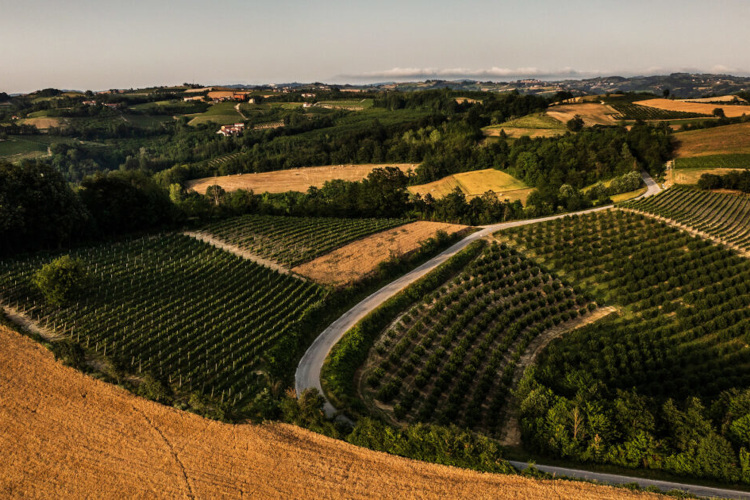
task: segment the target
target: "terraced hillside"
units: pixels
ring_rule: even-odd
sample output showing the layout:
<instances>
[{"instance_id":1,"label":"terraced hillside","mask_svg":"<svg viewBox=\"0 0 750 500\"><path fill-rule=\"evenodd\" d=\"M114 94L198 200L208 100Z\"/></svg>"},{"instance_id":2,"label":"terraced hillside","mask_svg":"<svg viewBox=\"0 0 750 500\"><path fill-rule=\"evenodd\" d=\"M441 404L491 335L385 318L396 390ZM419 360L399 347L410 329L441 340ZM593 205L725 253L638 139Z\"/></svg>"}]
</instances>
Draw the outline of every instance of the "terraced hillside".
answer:
<instances>
[{"instance_id":1,"label":"terraced hillside","mask_svg":"<svg viewBox=\"0 0 750 500\"><path fill-rule=\"evenodd\" d=\"M364 236L402 225L411 221L404 219L353 219L251 215L246 215L225 220L206 226L200 231L224 242L291 268Z\"/></svg>"},{"instance_id":2,"label":"terraced hillside","mask_svg":"<svg viewBox=\"0 0 750 500\"><path fill-rule=\"evenodd\" d=\"M492 433L498 431L518 361L533 339L554 328L562 328L589 314L597 306L542 268L506 246L493 243L459 273L394 320L374 345L362 375L365 398L399 421L451 423Z\"/></svg>"},{"instance_id":3,"label":"terraced hillside","mask_svg":"<svg viewBox=\"0 0 750 500\"><path fill-rule=\"evenodd\" d=\"M90 285L76 302L60 309L47 305L31 281L33 274L54 256L43 255L0 261L0 301L21 311L56 335L63 335L111 359L124 370L137 374L152 373L177 389L211 396L220 402L241 403L253 395L259 377L255 372L262 367L261 358L284 337L294 335L296 325L308 309L320 303L326 292L315 284L276 272L183 235L165 235L79 249L70 252L71 257L81 259L90 275Z\"/></svg>"},{"instance_id":4,"label":"terraced hillside","mask_svg":"<svg viewBox=\"0 0 750 500\"><path fill-rule=\"evenodd\" d=\"M674 187L655 196L624 204L624 207L649 213L672 220L693 230L707 234L746 252L750 252L750 196L743 194L734 194L695 190L678 187Z\"/></svg>"},{"instance_id":5,"label":"terraced hillside","mask_svg":"<svg viewBox=\"0 0 750 500\"><path fill-rule=\"evenodd\" d=\"M609 211L505 230L502 234L519 248L594 294L603 303L625 307L625 313L618 319L600 322L568 334L548 347L540 363L544 381L559 389L579 375L603 382L607 387L627 389L635 387L640 394L681 399L687 396L716 397L722 390L750 387L750 351L747 347L747 332L750 325L750 262L728 250L646 216L619 211Z\"/></svg>"}]
</instances>

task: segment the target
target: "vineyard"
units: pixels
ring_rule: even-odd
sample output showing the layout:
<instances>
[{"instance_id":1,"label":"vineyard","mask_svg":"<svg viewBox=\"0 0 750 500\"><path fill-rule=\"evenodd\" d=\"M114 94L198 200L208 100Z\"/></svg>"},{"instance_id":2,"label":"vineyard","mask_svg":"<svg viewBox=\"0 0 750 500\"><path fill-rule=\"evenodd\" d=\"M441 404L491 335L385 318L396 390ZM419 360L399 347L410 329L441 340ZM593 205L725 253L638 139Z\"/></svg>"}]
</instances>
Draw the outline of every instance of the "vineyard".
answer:
<instances>
[{"instance_id":1,"label":"vineyard","mask_svg":"<svg viewBox=\"0 0 750 500\"><path fill-rule=\"evenodd\" d=\"M713 168L750 168L750 154L724 154L720 155L712 155L684 158L676 158L674 161L674 166L676 169Z\"/></svg>"},{"instance_id":2,"label":"vineyard","mask_svg":"<svg viewBox=\"0 0 750 500\"><path fill-rule=\"evenodd\" d=\"M674 221L697 231L701 231L744 251L750 251L750 196L704 191L699 191L678 187L674 187L655 196L627 203L622 206L654 214Z\"/></svg>"},{"instance_id":3,"label":"vineyard","mask_svg":"<svg viewBox=\"0 0 750 500\"><path fill-rule=\"evenodd\" d=\"M533 339L545 331L593 311L595 305L540 267L503 244L494 243L441 286L424 296L390 325L376 342L366 363L361 386L366 399L378 401L375 405L392 413L400 421L451 423L496 434L500 430L501 416L508 399L518 361Z\"/></svg>"},{"instance_id":4,"label":"vineyard","mask_svg":"<svg viewBox=\"0 0 750 500\"><path fill-rule=\"evenodd\" d=\"M540 359L540 379L555 390L569 392L571 381L584 379L589 386L600 381L610 389L635 389L641 394L658 398L700 396L710 400L723 390L748 387L750 383L750 351L747 347L750 324L750 262L723 248L645 216L621 211L608 211L511 229L503 233L512 242L551 268L580 283L582 288L592 290L599 302L625 307L625 313L617 319L599 322L570 333L551 343Z\"/></svg>"},{"instance_id":5,"label":"vineyard","mask_svg":"<svg viewBox=\"0 0 750 500\"><path fill-rule=\"evenodd\" d=\"M21 259L0 261L0 286L3 302L21 311L56 334L63 335L113 360L120 368L136 374L150 372L184 391L197 392L223 402L240 404L253 395L263 355L283 337L294 333L295 325L310 307L319 303L325 295L324 289L312 283L278 273L183 235L167 235L137 239L75 250L70 255L83 261L90 275L90 286L77 303L61 308L47 306L30 282L33 274L54 257L38 255Z\"/></svg>"},{"instance_id":6,"label":"vineyard","mask_svg":"<svg viewBox=\"0 0 750 500\"><path fill-rule=\"evenodd\" d=\"M201 231L239 248L286 266L293 267L364 236L402 225L411 221L404 219L354 219L266 216L261 215L245 215L205 226Z\"/></svg>"},{"instance_id":7,"label":"vineyard","mask_svg":"<svg viewBox=\"0 0 750 500\"><path fill-rule=\"evenodd\" d=\"M632 103L622 102L611 102L609 105L615 109L619 114L614 117L620 120L661 120L680 119L708 117L708 115L692 112L666 110L644 106Z\"/></svg>"}]
</instances>

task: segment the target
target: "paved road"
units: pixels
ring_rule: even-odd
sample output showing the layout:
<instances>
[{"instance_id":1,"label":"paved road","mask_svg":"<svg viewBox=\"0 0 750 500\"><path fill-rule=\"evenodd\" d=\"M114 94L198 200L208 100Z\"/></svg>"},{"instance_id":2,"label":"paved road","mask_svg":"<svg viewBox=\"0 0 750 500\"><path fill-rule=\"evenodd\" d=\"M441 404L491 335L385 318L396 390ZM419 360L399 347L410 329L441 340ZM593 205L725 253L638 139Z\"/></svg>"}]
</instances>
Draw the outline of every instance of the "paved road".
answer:
<instances>
[{"instance_id":1,"label":"paved road","mask_svg":"<svg viewBox=\"0 0 750 500\"><path fill-rule=\"evenodd\" d=\"M319 335L303 356L297 368L295 376L295 389L299 395L305 388L316 388L323 394L320 381L321 368L329 352L345 333L366 315L382 303L444 262L474 241L490 235L498 230L526 225L561 218L572 214L560 214L547 217L501 223L483 227L480 231L473 233L430 260L410 272L373 293L344 314ZM661 191L661 187L643 170L642 176L648 188L642 197L650 196ZM325 409L327 415L331 416L337 411L326 398ZM609 209L612 205L576 212L577 215Z\"/></svg>"},{"instance_id":2,"label":"paved road","mask_svg":"<svg viewBox=\"0 0 750 500\"><path fill-rule=\"evenodd\" d=\"M328 354L334 345L342 338L344 334L366 315L385 301L441 264L473 242L490 235L498 230L526 225L560 218L571 214L561 214L542 218L516 221L485 226L480 230L466 237L438 255L415 269L370 295L344 314L319 335L303 356L297 368L295 376L295 389L299 395L305 388L317 388L322 394L320 379L321 369ZM331 416L337 411L326 399L325 408L326 414ZM610 209L611 205L577 212L581 214Z\"/></svg>"},{"instance_id":3,"label":"paved road","mask_svg":"<svg viewBox=\"0 0 750 500\"><path fill-rule=\"evenodd\" d=\"M541 465L534 465L538 470L559 476L565 476L589 480L594 480L605 483L614 484L620 484L637 483L642 487L655 486L664 491L677 490L682 490L703 497L727 498L750 499L750 493L727 489L696 485L692 485L659 480L655 480L581 470ZM522 470L528 467L528 464L524 462L510 461L513 466Z\"/></svg>"}]
</instances>

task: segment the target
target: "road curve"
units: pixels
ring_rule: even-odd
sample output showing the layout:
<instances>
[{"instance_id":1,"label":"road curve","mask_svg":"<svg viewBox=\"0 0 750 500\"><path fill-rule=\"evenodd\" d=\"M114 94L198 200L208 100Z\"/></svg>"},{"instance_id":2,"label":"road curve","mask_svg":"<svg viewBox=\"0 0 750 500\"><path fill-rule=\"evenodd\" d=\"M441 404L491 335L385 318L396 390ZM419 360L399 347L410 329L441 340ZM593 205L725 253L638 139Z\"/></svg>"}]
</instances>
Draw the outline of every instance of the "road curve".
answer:
<instances>
[{"instance_id":1,"label":"road curve","mask_svg":"<svg viewBox=\"0 0 750 500\"><path fill-rule=\"evenodd\" d=\"M499 230L562 218L569 215L584 214L609 209L612 205L597 208L539 218L500 223L483 227L480 231L473 233L415 269L370 295L340 317L321 333L307 350L300 361L295 374L295 388L298 395L308 388L316 388L323 394L320 380L321 370L325 360L333 346L342 338L344 334L366 315L382 303L444 262L474 241L489 235ZM648 189L641 197L647 197L658 193L662 190L647 172L641 171L642 177ZM326 398L324 409L328 416L334 415L336 410Z\"/></svg>"},{"instance_id":2,"label":"road curve","mask_svg":"<svg viewBox=\"0 0 750 500\"><path fill-rule=\"evenodd\" d=\"M323 394L320 379L322 366L331 349L342 338L344 334L366 315L384 302L409 285L425 275L456 254L471 243L487 236L499 230L557 219L574 214L566 213L541 218L515 221L485 226L479 231L473 233L413 270L375 292L360 302L335 321L318 336L302 357L295 373L295 388L298 395L308 388L316 388ZM335 414L336 410L326 398L324 409L327 415L331 416ZM575 212L575 214L584 214L609 209L611 205Z\"/></svg>"},{"instance_id":3,"label":"road curve","mask_svg":"<svg viewBox=\"0 0 750 500\"><path fill-rule=\"evenodd\" d=\"M592 472L584 470L542 465L535 464L534 466L541 471L559 476L564 476L596 481L609 484L630 484L635 483L643 488L654 486L663 491L678 490L684 491L701 497L722 498L750 499L750 493L742 491L706 486L686 484L660 480L654 480L613 474ZM510 461L508 462L518 469L523 470L530 465L524 462Z\"/></svg>"}]
</instances>

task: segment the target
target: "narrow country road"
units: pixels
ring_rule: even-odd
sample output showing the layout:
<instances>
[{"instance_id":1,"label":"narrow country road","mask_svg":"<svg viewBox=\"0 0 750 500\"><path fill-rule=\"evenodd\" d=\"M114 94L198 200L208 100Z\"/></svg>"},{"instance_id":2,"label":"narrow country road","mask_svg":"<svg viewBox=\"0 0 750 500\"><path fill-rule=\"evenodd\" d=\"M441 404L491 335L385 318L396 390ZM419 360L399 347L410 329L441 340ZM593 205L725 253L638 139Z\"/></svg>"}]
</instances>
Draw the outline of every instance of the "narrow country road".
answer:
<instances>
[{"instance_id":1,"label":"narrow country road","mask_svg":"<svg viewBox=\"0 0 750 500\"><path fill-rule=\"evenodd\" d=\"M335 321L318 336L302 357L295 373L295 388L298 395L308 388L316 388L323 394L320 379L321 369L328 354L335 344L342 338L344 334L366 315L382 303L444 262L474 241L490 235L499 230L552 220L575 214L584 214L609 209L612 205L540 218L507 222L486 226L455 244L435 257L367 297ZM661 189L648 173L642 170L642 177L648 189L641 197L657 194ZM326 414L332 417L337 411L326 398L325 407Z\"/></svg>"},{"instance_id":2,"label":"narrow country road","mask_svg":"<svg viewBox=\"0 0 750 500\"><path fill-rule=\"evenodd\" d=\"M636 483L642 488L654 486L663 491L678 490L684 491L701 497L743 499L750 499L750 493L742 491L706 486L686 484L660 480L654 480L613 474L592 472L584 470L534 464L534 466L541 471L559 476L565 476L614 484L629 484ZM508 461L511 465L522 470L530 465L524 462Z\"/></svg>"},{"instance_id":3,"label":"narrow country road","mask_svg":"<svg viewBox=\"0 0 750 500\"><path fill-rule=\"evenodd\" d=\"M308 349L299 363L295 376L295 388L298 394L308 388L315 388L323 393L320 381L321 368L329 352L348 330L367 314L382 303L444 262L474 241L490 235L499 230L562 218L567 215L591 213L612 208L612 205L536 219L515 221L487 226L463 239L427 262L375 292L353 307L322 332ZM642 487L655 486L666 491L677 489L701 496L724 498L750 499L750 493L734 490L648 479L535 464L535 468L548 473L614 484L636 483ZM648 189L641 197L651 196L660 192L662 188L645 172L641 173ZM332 416L337 412L327 399L324 408L327 415ZM524 469L530 465L523 462L510 461L512 465L519 469Z\"/></svg>"}]
</instances>

